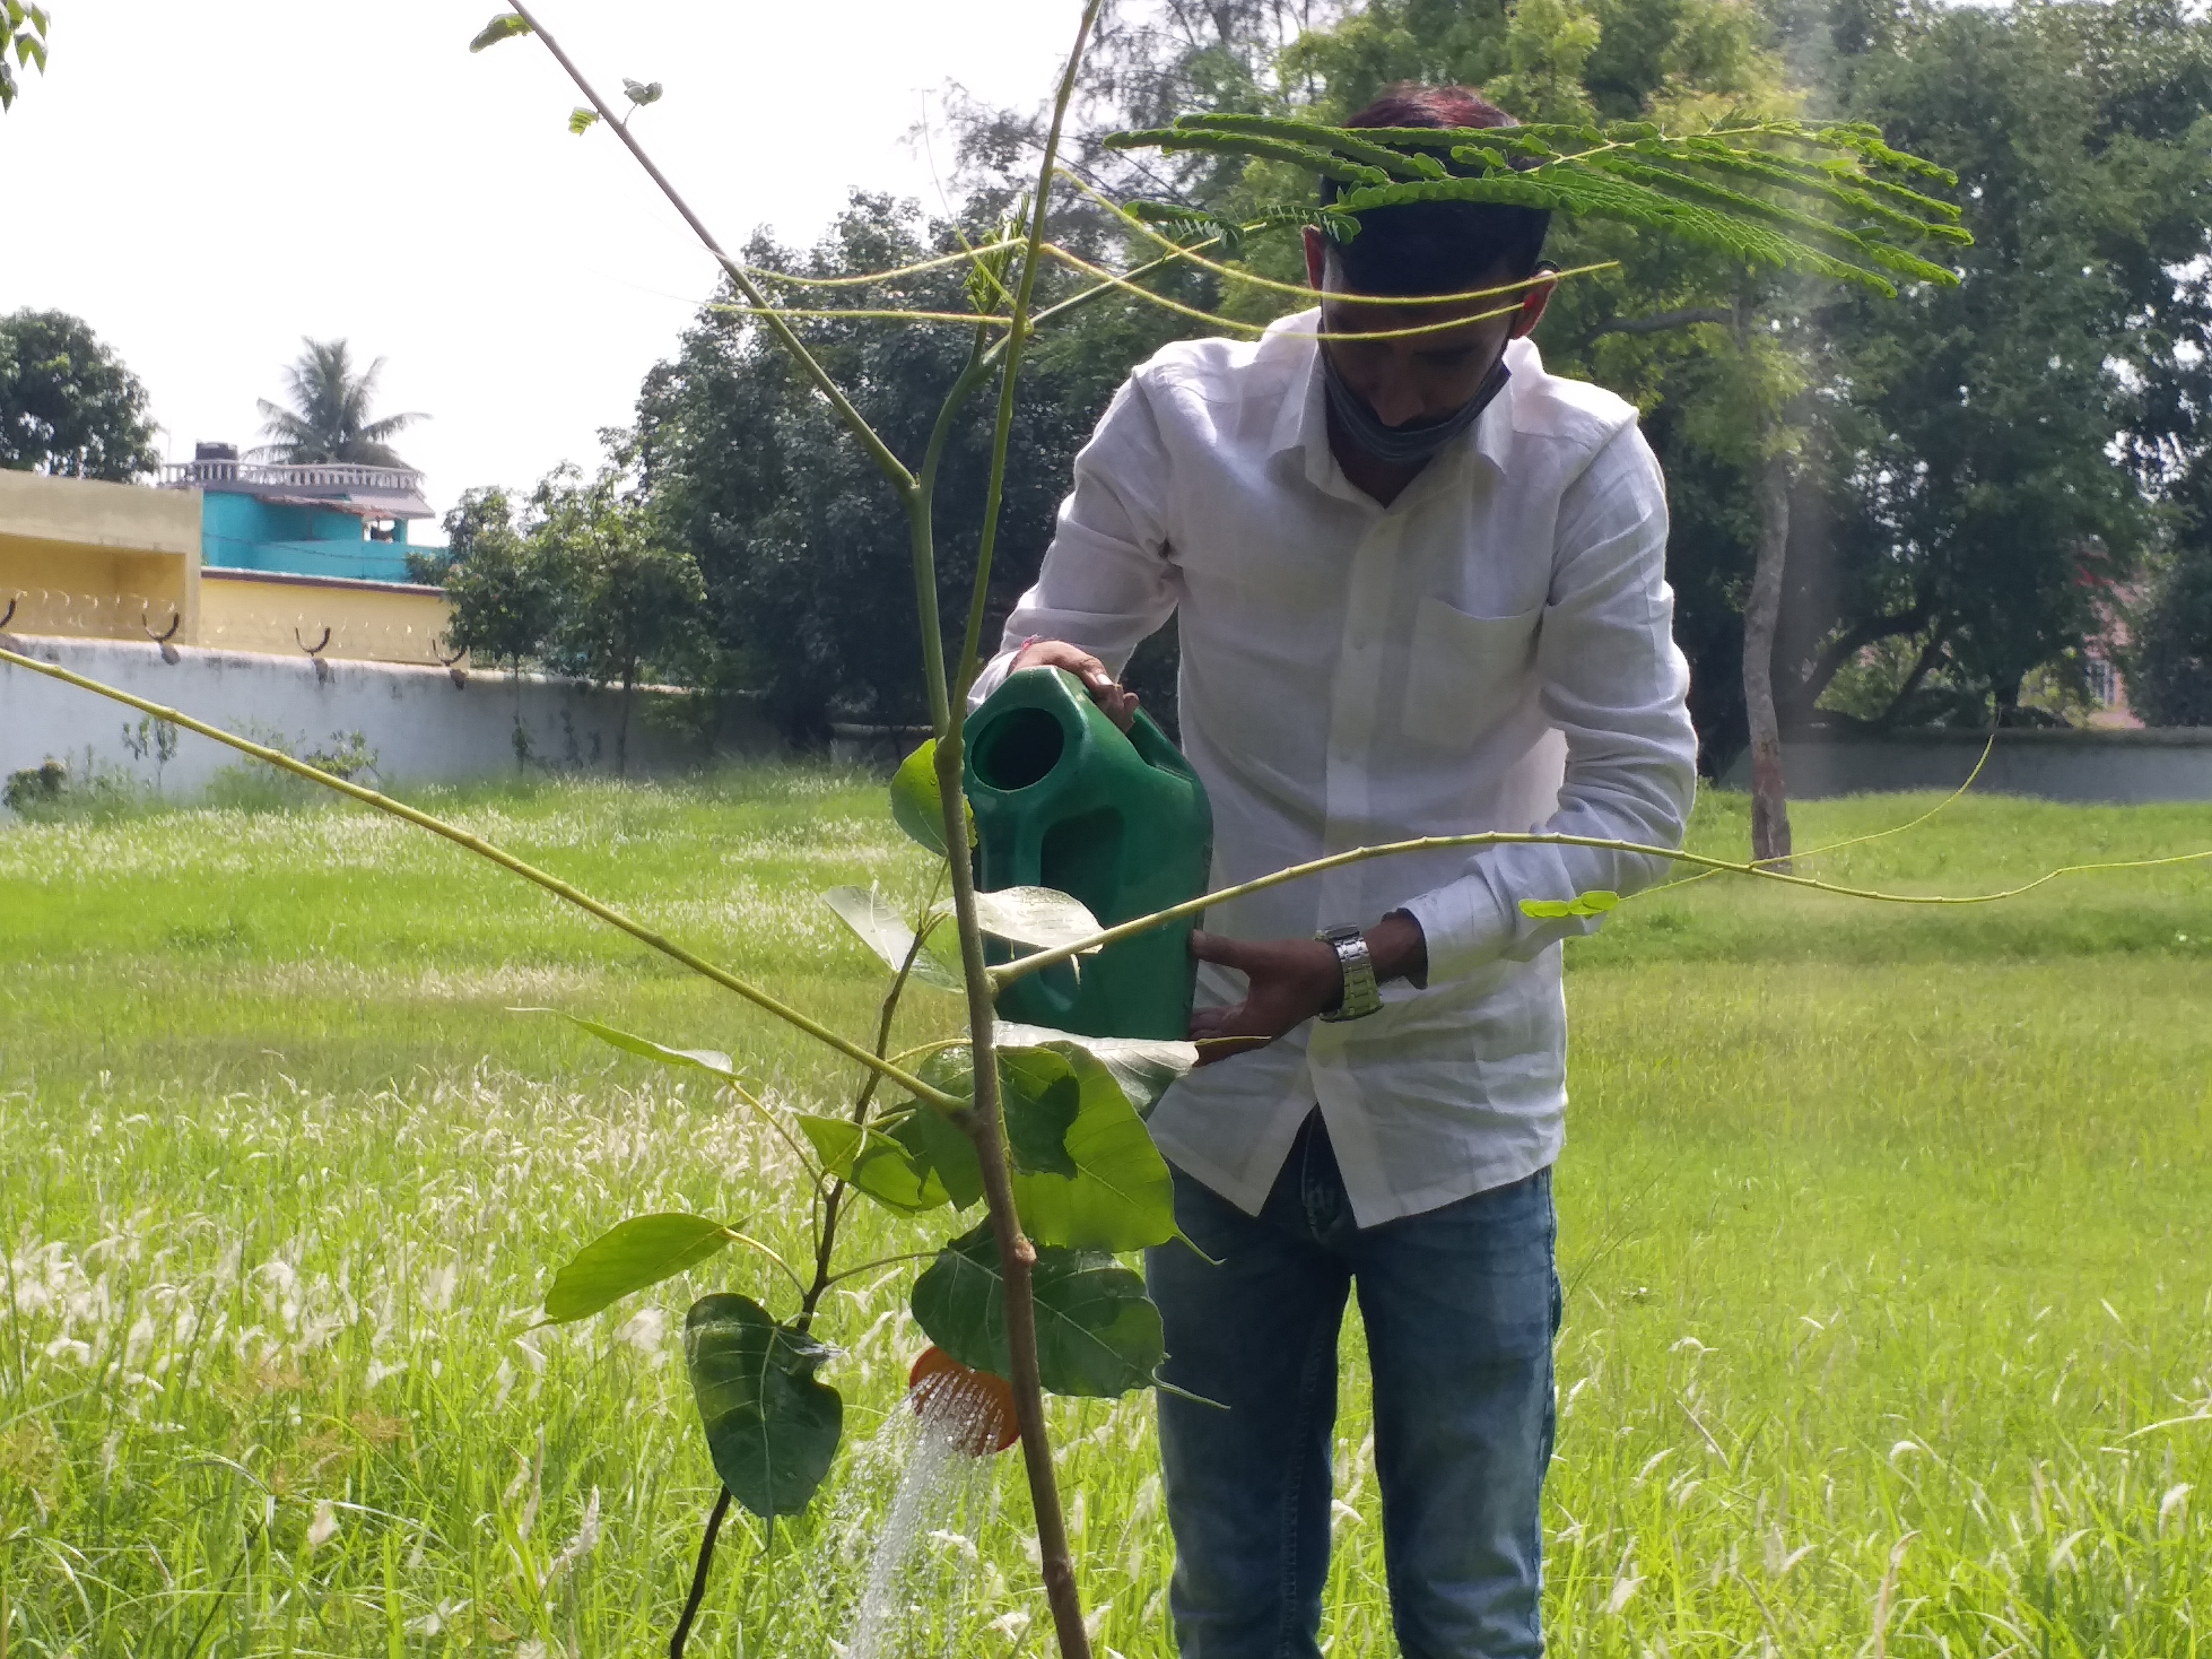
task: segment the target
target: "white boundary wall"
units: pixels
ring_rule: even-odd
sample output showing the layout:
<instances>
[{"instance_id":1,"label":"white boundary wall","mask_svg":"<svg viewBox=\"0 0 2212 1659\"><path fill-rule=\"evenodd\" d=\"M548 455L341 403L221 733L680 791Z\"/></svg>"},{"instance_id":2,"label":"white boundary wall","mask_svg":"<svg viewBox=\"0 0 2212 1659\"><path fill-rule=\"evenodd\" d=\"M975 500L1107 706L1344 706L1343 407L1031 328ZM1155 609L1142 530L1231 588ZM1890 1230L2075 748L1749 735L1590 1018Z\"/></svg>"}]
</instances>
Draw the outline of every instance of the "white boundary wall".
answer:
<instances>
[{"instance_id":1,"label":"white boundary wall","mask_svg":"<svg viewBox=\"0 0 2212 1659\"><path fill-rule=\"evenodd\" d=\"M2137 730L2003 730L1974 787L1976 792L2021 795L2065 802L2125 804L2212 802L2212 727ZM1961 731L1908 731L1882 735L1784 742L1784 766L1788 791L1792 799L1814 799L1848 794L1915 791L1954 791L1972 774L1988 736ZM1729 768L1721 781L1728 788L1749 787L1747 753Z\"/></svg>"},{"instance_id":2,"label":"white boundary wall","mask_svg":"<svg viewBox=\"0 0 2212 1659\"><path fill-rule=\"evenodd\" d=\"M476 672L459 685L443 668L354 662L331 663L321 675L307 657L172 647L173 662L154 643L0 635L0 643L243 735L306 753L357 731L376 756L375 776L386 783L455 781L515 772L517 726L526 734L532 767L613 774L623 694L562 679ZM0 664L0 775L59 758L81 775L87 765L126 771L151 786L155 764L133 759L122 738L142 717L126 706L9 665ZM681 693L643 690L636 695L626 743L630 775L685 770L723 753L763 753L776 746L765 726L746 721L723 730L711 745L667 732L649 716L648 704ZM161 780L165 794L189 799L224 767L258 764L214 741L184 732Z\"/></svg>"}]
</instances>

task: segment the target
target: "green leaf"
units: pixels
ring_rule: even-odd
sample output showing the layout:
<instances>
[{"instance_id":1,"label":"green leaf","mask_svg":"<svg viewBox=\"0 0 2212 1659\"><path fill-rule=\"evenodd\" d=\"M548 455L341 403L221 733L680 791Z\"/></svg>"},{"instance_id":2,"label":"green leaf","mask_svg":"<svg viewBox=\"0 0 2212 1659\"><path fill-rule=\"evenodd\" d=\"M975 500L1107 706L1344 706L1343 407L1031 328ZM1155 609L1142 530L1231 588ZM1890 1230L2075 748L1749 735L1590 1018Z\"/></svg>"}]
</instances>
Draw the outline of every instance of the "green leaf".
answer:
<instances>
[{"instance_id":1,"label":"green leaf","mask_svg":"<svg viewBox=\"0 0 2212 1659\"><path fill-rule=\"evenodd\" d=\"M1000 1048L1000 1106L1017 1207L1025 1231L1041 1244L1121 1251L1160 1243L1175 1236L1171 1174L1112 1069L1079 1039L1039 1032L1047 1040ZM890 1133L943 1183L957 1208L981 1195L981 1168L968 1135L927 1106L919 1106ZM972 1051L963 1043L933 1054L919 1070L921 1079L964 1101L974 1098ZM1144 1068L1156 1079L1161 1067Z\"/></svg>"},{"instance_id":2,"label":"green leaf","mask_svg":"<svg viewBox=\"0 0 2212 1659\"><path fill-rule=\"evenodd\" d=\"M1025 1231L1041 1244L1113 1251L1133 1250L1166 1242L1176 1235L1171 1174L1138 1113L1104 1063L1078 1045L1068 1043L1001 1052L1001 1073L1009 1145L1018 1149L1024 1117L1036 1116L1036 1135L1057 1121L1057 1097L1073 1091L1078 1108L1060 1133L1064 1167L1057 1168L1016 1154L1012 1180L1017 1208ZM1048 1061L1066 1069L1054 1081L1051 1117L1042 1102L1032 1108L1022 1095L1022 1084L1042 1074Z\"/></svg>"},{"instance_id":3,"label":"green leaf","mask_svg":"<svg viewBox=\"0 0 2212 1659\"><path fill-rule=\"evenodd\" d=\"M1169 1086L1196 1065L1199 1052L1194 1043L1179 1041L1092 1036L1003 1021L994 1026L994 1043L1002 1049L1065 1044L1077 1045L1104 1064L1139 1115L1146 1116Z\"/></svg>"},{"instance_id":4,"label":"green leaf","mask_svg":"<svg viewBox=\"0 0 2212 1659\"><path fill-rule=\"evenodd\" d=\"M1005 1127L1011 1163L1017 1174L1052 1174L1073 1179L1079 1173L1066 1146L1068 1132L1076 1121L1082 1104L1081 1085L1073 1066L1065 1057L1043 1048L1018 1052L999 1051L1001 1115Z\"/></svg>"},{"instance_id":5,"label":"green leaf","mask_svg":"<svg viewBox=\"0 0 2212 1659\"><path fill-rule=\"evenodd\" d=\"M568 120L568 129L573 135L580 136L600 118L596 110L585 106L574 107Z\"/></svg>"},{"instance_id":6,"label":"green leaf","mask_svg":"<svg viewBox=\"0 0 2212 1659\"><path fill-rule=\"evenodd\" d=\"M765 1520L802 1511L828 1472L842 1434L842 1400L835 1389L818 1381L814 1374L832 1352L804 1332L777 1324L758 1304L740 1295L720 1293L703 1297L690 1309L684 1330L686 1359L714 1469L736 1500Z\"/></svg>"},{"instance_id":7,"label":"green leaf","mask_svg":"<svg viewBox=\"0 0 2212 1659\"><path fill-rule=\"evenodd\" d=\"M908 1151L918 1170L923 1170L946 1191L955 1209L965 1210L984 1196L980 1161L973 1143L963 1131L927 1104L919 1104L887 1133ZM933 1081L926 1068L921 1074L925 1081Z\"/></svg>"},{"instance_id":8,"label":"green leaf","mask_svg":"<svg viewBox=\"0 0 2212 1659\"><path fill-rule=\"evenodd\" d=\"M625 96L633 105L641 107L655 103L662 97L664 89L660 82L641 83L633 79L625 78L623 82Z\"/></svg>"},{"instance_id":9,"label":"green leaf","mask_svg":"<svg viewBox=\"0 0 2212 1659\"><path fill-rule=\"evenodd\" d=\"M1158 1310L1146 1296L1140 1277L1104 1253L1040 1247L1032 1279L1041 1380L1048 1392L1109 1399L1151 1384L1165 1352ZM1012 1370L1005 1324L1004 1281L988 1223L950 1243L917 1279L910 1298L913 1315L933 1341L963 1364L1006 1376Z\"/></svg>"},{"instance_id":10,"label":"green leaf","mask_svg":"<svg viewBox=\"0 0 2212 1659\"><path fill-rule=\"evenodd\" d=\"M1601 915L1615 908L1621 901L1619 893L1607 890L1592 890L1567 901L1526 899L1521 900L1519 907L1524 915L1533 919L1589 918Z\"/></svg>"},{"instance_id":11,"label":"green leaf","mask_svg":"<svg viewBox=\"0 0 2212 1659\"><path fill-rule=\"evenodd\" d=\"M908 1215L918 1214L947 1203L950 1193L933 1169L890 1134L844 1120L799 1114L795 1121L829 1170L893 1211Z\"/></svg>"},{"instance_id":12,"label":"green leaf","mask_svg":"<svg viewBox=\"0 0 2212 1659\"><path fill-rule=\"evenodd\" d=\"M519 1008L509 1011L519 1012L554 1012L609 1044L629 1053L673 1066L703 1070L732 1083L738 1081L731 1056L720 1051L675 1049L562 1011L541 1008Z\"/></svg>"},{"instance_id":13,"label":"green leaf","mask_svg":"<svg viewBox=\"0 0 2212 1659\"><path fill-rule=\"evenodd\" d=\"M470 42L471 52L478 52L503 40L531 33L530 26L518 13L495 15Z\"/></svg>"},{"instance_id":14,"label":"green leaf","mask_svg":"<svg viewBox=\"0 0 2212 1659\"><path fill-rule=\"evenodd\" d=\"M896 908L873 891L844 885L822 892L821 898L857 936L896 971L905 964L915 944L915 933ZM965 982L927 948L915 956L909 979L939 988L961 992Z\"/></svg>"},{"instance_id":15,"label":"green leaf","mask_svg":"<svg viewBox=\"0 0 2212 1659\"><path fill-rule=\"evenodd\" d=\"M945 852L942 805L934 762L935 739L931 738L907 757L895 773L890 787L890 804L894 820L911 838L930 850L941 854ZM967 808L968 833L971 849L978 836L973 808Z\"/></svg>"},{"instance_id":16,"label":"green leaf","mask_svg":"<svg viewBox=\"0 0 2212 1659\"><path fill-rule=\"evenodd\" d=\"M732 1240L726 1225L703 1217L683 1213L659 1213L626 1219L587 1245L559 1270L543 1304L546 1322L568 1322L597 1313L623 1297L668 1278L714 1255Z\"/></svg>"},{"instance_id":17,"label":"green leaf","mask_svg":"<svg viewBox=\"0 0 2212 1659\"><path fill-rule=\"evenodd\" d=\"M1102 929L1096 917L1081 902L1063 892L1046 887L1017 886L975 894L979 924L983 933L1008 942L1047 949L1070 945L1095 935Z\"/></svg>"}]
</instances>

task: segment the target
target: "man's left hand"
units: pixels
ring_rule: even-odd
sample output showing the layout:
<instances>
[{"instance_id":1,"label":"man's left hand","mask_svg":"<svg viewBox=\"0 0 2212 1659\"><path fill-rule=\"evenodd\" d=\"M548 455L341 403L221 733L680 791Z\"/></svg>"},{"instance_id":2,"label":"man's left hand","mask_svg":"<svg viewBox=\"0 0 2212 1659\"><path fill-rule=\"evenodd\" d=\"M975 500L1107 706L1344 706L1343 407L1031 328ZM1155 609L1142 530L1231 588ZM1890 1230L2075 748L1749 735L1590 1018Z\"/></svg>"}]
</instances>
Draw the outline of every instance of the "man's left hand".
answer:
<instances>
[{"instance_id":1,"label":"man's left hand","mask_svg":"<svg viewBox=\"0 0 2212 1659\"><path fill-rule=\"evenodd\" d=\"M1198 931L1190 935L1190 950L1196 957L1243 972L1249 981L1245 1000L1232 1006L1195 1010L1189 1027L1190 1040L1201 1044L1200 1066L1266 1045L1338 1003L1343 992L1343 971L1334 948L1315 939L1244 942Z\"/></svg>"},{"instance_id":2,"label":"man's left hand","mask_svg":"<svg viewBox=\"0 0 2212 1659\"><path fill-rule=\"evenodd\" d=\"M1334 946L1316 939L1243 942L1200 931L1191 935L1190 948L1194 957L1243 972L1248 978L1247 997L1237 1005L1194 1011L1189 1030L1190 1039L1201 1044L1200 1066L1266 1045L1338 1004L1343 994L1343 969ZM1428 974L1425 940L1418 921L1402 909L1388 915L1364 933L1378 984L1402 978L1424 986Z\"/></svg>"}]
</instances>

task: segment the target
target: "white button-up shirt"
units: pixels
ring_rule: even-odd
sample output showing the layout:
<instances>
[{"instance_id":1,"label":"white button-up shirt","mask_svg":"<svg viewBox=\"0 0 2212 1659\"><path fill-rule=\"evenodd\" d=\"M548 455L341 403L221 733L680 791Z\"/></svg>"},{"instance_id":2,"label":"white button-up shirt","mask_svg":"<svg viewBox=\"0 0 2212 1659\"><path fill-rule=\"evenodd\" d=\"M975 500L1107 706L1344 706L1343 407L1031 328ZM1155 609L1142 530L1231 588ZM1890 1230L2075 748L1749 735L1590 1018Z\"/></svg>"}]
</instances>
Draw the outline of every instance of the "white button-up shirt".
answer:
<instances>
[{"instance_id":1,"label":"white button-up shirt","mask_svg":"<svg viewBox=\"0 0 2212 1659\"><path fill-rule=\"evenodd\" d=\"M1550 376L1528 340L1508 346L1506 389L1385 508L1346 479L1328 445L1324 389L1311 312L1279 322L1256 343L1208 340L1171 344L1132 374L1082 453L1038 580L1009 617L1003 649L976 684L977 702L1000 684L1025 637L1060 638L1091 650L1117 672L1139 641L1179 612L1182 744L1212 802L1216 889L1344 849L1427 836L1536 829L1672 847L1679 844L1693 795L1696 740L1685 707L1688 669L1672 641L1663 480L1629 404L1590 384ZM1262 1206L1304 1116L1319 1104L1359 1224L1372 1225L1530 1176L1555 1159L1564 1138L1565 1021L1559 939L1595 922L1530 921L1517 902L1644 886L1666 866L1657 859L1551 845L1402 854L1358 863L1211 908L1204 926L1234 939L1281 939L1409 911L1426 937L1427 984L1386 986L1382 1010L1356 1022L1307 1024L1275 1043L1191 1073L1158 1102L1150 1127L1169 1160L1250 1213ZM1201 965L1201 1006L1241 1000L1241 975Z\"/></svg>"}]
</instances>

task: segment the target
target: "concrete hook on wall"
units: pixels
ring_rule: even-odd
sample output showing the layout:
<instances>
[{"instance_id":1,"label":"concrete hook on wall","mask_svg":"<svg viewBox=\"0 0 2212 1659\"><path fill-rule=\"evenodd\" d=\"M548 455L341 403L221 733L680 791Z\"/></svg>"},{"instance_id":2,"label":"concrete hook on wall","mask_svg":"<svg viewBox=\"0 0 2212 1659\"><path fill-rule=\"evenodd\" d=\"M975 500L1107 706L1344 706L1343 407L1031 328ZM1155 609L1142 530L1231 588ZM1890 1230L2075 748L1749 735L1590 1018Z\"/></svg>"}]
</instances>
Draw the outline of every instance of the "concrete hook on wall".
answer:
<instances>
[{"instance_id":1,"label":"concrete hook on wall","mask_svg":"<svg viewBox=\"0 0 2212 1659\"><path fill-rule=\"evenodd\" d=\"M179 649L171 642L181 626L181 613L173 606L172 620L165 631L157 634L151 629L149 614L142 609L142 627L149 637L160 647L161 657L165 663L173 665L180 660Z\"/></svg>"},{"instance_id":2,"label":"concrete hook on wall","mask_svg":"<svg viewBox=\"0 0 2212 1659\"><path fill-rule=\"evenodd\" d=\"M447 635L437 635L432 640L432 648L441 665L446 668L452 681L457 689L465 689L468 679L467 672L458 665L467 653L466 647L447 653L450 641Z\"/></svg>"},{"instance_id":3,"label":"concrete hook on wall","mask_svg":"<svg viewBox=\"0 0 2212 1659\"><path fill-rule=\"evenodd\" d=\"M298 628L295 629L295 641L310 658L319 683L328 683L331 671L320 654L329 645L331 635L331 629L326 624L316 646L311 647L306 645Z\"/></svg>"}]
</instances>

